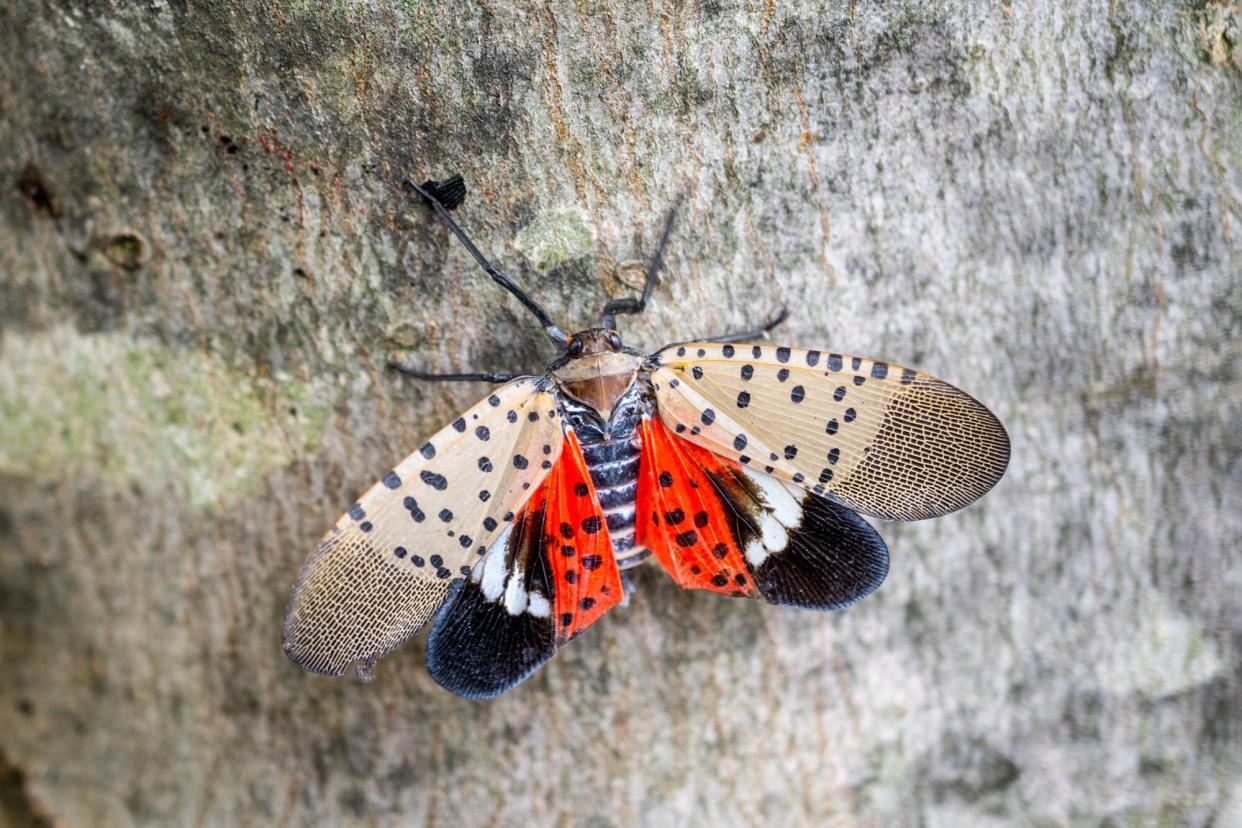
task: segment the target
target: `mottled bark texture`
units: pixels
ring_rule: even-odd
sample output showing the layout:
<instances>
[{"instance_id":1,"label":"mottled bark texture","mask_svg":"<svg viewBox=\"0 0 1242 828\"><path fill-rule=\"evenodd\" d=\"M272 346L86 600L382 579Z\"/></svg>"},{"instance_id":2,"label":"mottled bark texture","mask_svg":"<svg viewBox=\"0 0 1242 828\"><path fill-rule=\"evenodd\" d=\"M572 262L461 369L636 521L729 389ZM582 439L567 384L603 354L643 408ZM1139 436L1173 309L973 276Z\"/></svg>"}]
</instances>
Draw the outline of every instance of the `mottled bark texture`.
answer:
<instances>
[{"instance_id":1,"label":"mottled bark texture","mask_svg":"<svg viewBox=\"0 0 1242 828\"><path fill-rule=\"evenodd\" d=\"M1242 820L1240 317L1242 42L1237 4L1054 0L1027 2L540 3L305 0L15 0L0 8L0 525L0 821L76 825L329 823L506 825L1237 824ZM291 583L307 552L353 497L483 389L410 384L383 368L394 352L432 369L538 369L552 352L530 317L484 278L398 182L458 172L471 184L461 220L570 327L590 324L607 294L628 291L672 200L688 195L665 277L646 316L623 323L637 346L751 325L785 304L794 310L782 340L911 363L959 384L991 405L1013 433L1013 463L997 490L964 512L923 524L882 526L894 557L887 584L855 609L824 616L679 591L655 568L640 569L633 605L611 613L517 691L490 704L452 698L426 676L420 638L381 664L374 684L307 676L281 655L278 630Z\"/></svg>"}]
</instances>

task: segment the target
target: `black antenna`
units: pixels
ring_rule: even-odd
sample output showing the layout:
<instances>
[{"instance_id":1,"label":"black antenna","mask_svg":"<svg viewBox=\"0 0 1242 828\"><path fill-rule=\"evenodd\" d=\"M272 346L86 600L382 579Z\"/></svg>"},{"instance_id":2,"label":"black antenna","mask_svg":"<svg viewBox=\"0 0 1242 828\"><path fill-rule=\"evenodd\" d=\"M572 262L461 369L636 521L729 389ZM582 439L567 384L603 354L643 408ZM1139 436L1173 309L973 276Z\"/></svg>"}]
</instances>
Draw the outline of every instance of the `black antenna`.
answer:
<instances>
[{"instance_id":1,"label":"black antenna","mask_svg":"<svg viewBox=\"0 0 1242 828\"><path fill-rule=\"evenodd\" d=\"M493 266L483 255L450 216L448 212L463 203L466 191L461 175L456 175L442 182L429 180L420 185L406 178L404 184L416 191L431 204L440 220L451 230L476 261L496 282L515 296L529 310L537 317L544 330L554 342L563 347L570 339L552 320L547 312L506 274Z\"/></svg>"},{"instance_id":2,"label":"black antenna","mask_svg":"<svg viewBox=\"0 0 1242 828\"><path fill-rule=\"evenodd\" d=\"M610 299L603 309L601 326L608 329L615 329L616 324L615 315L620 314L638 314L643 311L654 289L658 274L663 264L664 253L674 226L676 215L685 196L679 195L667 214L661 236L647 272L641 297L637 299L630 297Z\"/></svg>"}]
</instances>

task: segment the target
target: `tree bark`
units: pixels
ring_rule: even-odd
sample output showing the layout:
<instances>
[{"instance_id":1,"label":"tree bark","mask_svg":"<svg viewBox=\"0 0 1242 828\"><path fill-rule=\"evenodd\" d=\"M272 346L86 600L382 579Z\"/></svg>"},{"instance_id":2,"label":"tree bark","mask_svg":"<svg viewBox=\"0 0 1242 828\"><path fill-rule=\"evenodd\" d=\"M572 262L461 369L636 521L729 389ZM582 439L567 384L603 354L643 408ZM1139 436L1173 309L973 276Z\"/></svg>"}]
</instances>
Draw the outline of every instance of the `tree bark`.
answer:
<instances>
[{"instance_id":1,"label":"tree bark","mask_svg":"<svg viewBox=\"0 0 1242 828\"><path fill-rule=\"evenodd\" d=\"M1237 824L1242 821L1242 496L1239 243L1242 188L1242 24L1225 2L844 3L427 3L416 0L83 2L30 0L0 8L0 647L0 823L619 825ZM462 173L471 191L458 218L569 329L592 325L607 296L633 294L669 204L686 194L664 277L643 317L622 317L624 337L639 348L754 325L784 305L794 311L779 340L912 364L956 383L991 406L1010 429L1015 452L1007 477L975 507L929 523L881 526L894 558L886 585L854 609L825 616L680 591L652 565L637 571L638 592L514 692L487 704L452 698L427 677L419 638L380 663L374 684L305 675L280 653L280 620L298 567L323 532L368 484L484 391L478 386L415 385L384 369L393 354L433 370L540 370L553 353L531 316L485 277L399 182Z\"/></svg>"}]
</instances>

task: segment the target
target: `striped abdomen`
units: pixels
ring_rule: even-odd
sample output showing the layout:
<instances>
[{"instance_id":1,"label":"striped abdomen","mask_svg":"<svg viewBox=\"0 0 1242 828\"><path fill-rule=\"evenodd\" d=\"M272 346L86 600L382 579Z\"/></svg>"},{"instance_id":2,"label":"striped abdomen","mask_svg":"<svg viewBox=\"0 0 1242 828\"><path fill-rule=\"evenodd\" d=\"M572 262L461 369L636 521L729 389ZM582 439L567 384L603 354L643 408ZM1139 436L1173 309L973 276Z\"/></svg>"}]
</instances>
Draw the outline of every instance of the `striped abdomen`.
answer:
<instances>
[{"instance_id":1,"label":"striped abdomen","mask_svg":"<svg viewBox=\"0 0 1242 828\"><path fill-rule=\"evenodd\" d=\"M607 440L582 445L582 452L606 520L619 568L624 569L637 565L650 554L647 550L634 544L635 510L640 462L641 442L636 431L625 439Z\"/></svg>"}]
</instances>

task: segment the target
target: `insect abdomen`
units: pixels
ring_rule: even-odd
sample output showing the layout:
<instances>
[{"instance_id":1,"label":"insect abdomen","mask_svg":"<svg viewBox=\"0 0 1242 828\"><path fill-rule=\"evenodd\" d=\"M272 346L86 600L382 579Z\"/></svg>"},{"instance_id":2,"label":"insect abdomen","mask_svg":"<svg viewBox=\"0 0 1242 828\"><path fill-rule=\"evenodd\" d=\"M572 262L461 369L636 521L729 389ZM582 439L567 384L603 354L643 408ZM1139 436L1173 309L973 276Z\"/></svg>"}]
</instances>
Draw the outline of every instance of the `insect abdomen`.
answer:
<instances>
[{"instance_id":1,"label":"insect abdomen","mask_svg":"<svg viewBox=\"0 0 1242 828\"><path fill-rule=\"evenodd\" d=\"M641 443L635 434L623 440L606 440L582 445L582 452L606 520L618 566L623 569L637 565L650 554L647 550L634 544L635 505L640 463Z\"/></svg>"}]
</instances>

